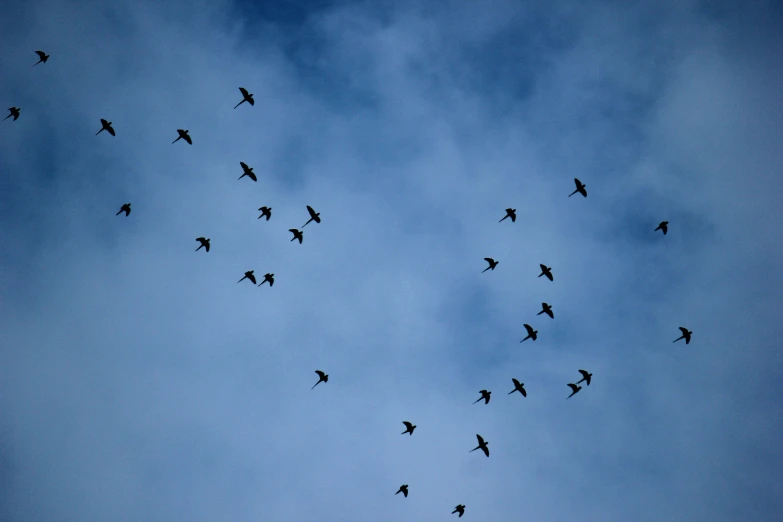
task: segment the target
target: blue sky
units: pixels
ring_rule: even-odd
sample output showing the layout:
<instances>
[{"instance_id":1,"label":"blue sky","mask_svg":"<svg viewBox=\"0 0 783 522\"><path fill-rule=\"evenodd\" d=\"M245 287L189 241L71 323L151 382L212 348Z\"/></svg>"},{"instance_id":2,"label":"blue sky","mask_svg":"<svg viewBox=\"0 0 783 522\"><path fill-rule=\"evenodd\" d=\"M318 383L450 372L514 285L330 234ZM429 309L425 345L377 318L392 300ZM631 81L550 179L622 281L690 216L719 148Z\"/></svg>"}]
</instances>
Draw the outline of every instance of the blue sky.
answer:
<instances>
[{"instance_id":1,"label":"blue sky","mask_svg":"<svg viewBox=\"0 0 783 522\"><path fill-rule=\"evenodd\" d=\"M1 521L449 521L455 504L466 504L464 520L769 521L783 510L781 264L780 204L783 127L780 11L772 2L704 4L696 1L582 2L348 2L43 2L5 2L0 9L0 100L23 111L0 127L0 486ZM323 222L305 227L303 244L289 243L289 231L307 221L306 204L321 212ZM274 288L235 283L249 269L276 274ZM580 367L594 372L592 385L565 401ZM474 451L476 432L490 441L491 458ZM529 397L508 396L513 376L525 383ZM241 160L254 167L260 181L239 180ZM589 198L569 197L576 176L586 183ZM694 331L692 344L673 343L681 324ZM255 94L256 105L238 107L240 85ZM112 121L118 136L96 135L102 117ZM539 329L538 341L521 343L525 322ZM172 143L178 128L188 128L195 144ZM539 262L553 267L555 282L537 278ZM517 208L517 223L497 223L507 207ZM317 368L330 374L329 382L311 391ZM472 404L481 388L494 392L489 405ZM211 252L193 252L201 235L212 238ZM543 300L553 305L556 319L536 315ZM48 63L32 68L39 47L52 55ZM418 425L413 437L401 436L403 419ZM256 219L261 205L274 208L270 222ZM483 273L485 256L501 261L495 271ZM124 202L133 203L130 218L114 216ZM666 238L652 230L664 219L671 222ZM393 494L402 483L410 485L408 499Z\"/></svg>"}]
</instances>

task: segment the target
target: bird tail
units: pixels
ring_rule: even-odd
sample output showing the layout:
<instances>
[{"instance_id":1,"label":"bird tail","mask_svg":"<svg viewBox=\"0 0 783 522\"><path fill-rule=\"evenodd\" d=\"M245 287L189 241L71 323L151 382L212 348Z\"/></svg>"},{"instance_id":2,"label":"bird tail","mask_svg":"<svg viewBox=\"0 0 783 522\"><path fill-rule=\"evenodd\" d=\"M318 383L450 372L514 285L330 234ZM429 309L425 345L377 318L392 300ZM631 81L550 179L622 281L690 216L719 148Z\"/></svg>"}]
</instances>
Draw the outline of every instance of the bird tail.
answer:
<instances>
[{"instance_id":1,"label":"bird tail","mask_svg":"<svg viewBox=\"0 0 783 522\"><path fill-rule=\"evenodd\" d=\"M235 109L240 105L242 104L240 103L244 103L245 100L243 100L239 102L234 108Z\"/></svg>"},{"instance_id":2,"label":"bird tail","mask_svg":"<svg viewBox=\"0 0 783 522\"><path fill-rule=\"evenodd\" d=\"M517 389L513 390L507 394L510 394L508 395L512 394L516 391L518 390L515 390Z\"/></svg>"},{"instance_id":3,"label":"bird tail","mask_svg":"<svg viewBox=\"0 0 783 522\"><path fill-rule=\"evenodd\" d=\"M174 143L180 139L182 138L179 137L173 141L172 144Z\"/></svg>"},{"instance_id":4,"label":"bird tail","mask_svg":"<svg viewBox=\"0 0 783 522\"><path fill-rule=\"evenodd\" d=\"M321 381L319 380L311 389L311 390L315 388Z\"/></svg>"},{"instance_id":5,"label":"bird tail","mask_svg":"<svg viewBox=\"0 0 783 522\"><path fill-rule=\"evenodd\" d=\"M540 315L544 313L543 309L542 311L536 314L536 315Z\"/></svg>"},{"instance_id":6,"label":"bird tail","mask_svg":"<svg viewBox=\"0 0 783 522\"><path fill-rule=\"evenodd\" d=\"M3 119L5 120L11 117L12 115L13 114L9 114L6 118Z\"/></svg>"},{"instance_id":7,"label":"bird tail","mask_svg":"<svg viewBox=\"0 0 783 522\"><path fill-rule=\"evenodd\" d=\"M477 399L473 404L474 404L480 401L481 400L483 399L481 398Z\"/></svg>"},{"instance_id":8,"label":"bird tail","mask_svg":"<svg viewBox=\"0 0 783 522\"><path fill-rule=\"evenodd\" d=\"M39 61L35 63L32 67L34 67L43 61L41 60L39 60Z\"/></svg>"},{"instance_id":9,"label":"bird tail","mask_svg":"<svg viewBox=\"0 0 783 522\"><path fill-rule=\"evenodd\" d=\"M483 273L490 269L489 267L484 270L481 272Z\"/></svg>"},{"instance_id":10,"label":"bird tail","mask_svg":"<svg viewBox=\"0 0 783 522\"><path fill-rule=\"evenodd\" d=\"M105 129L100 129L102 130L100 130L95 134L97 135Z\"/></svg>"},{"instance_id":11,"label":"bird tail","mask_svg":"<svg viewBox=\"0 0 783 522\"><path fill-rule=\"evenodd\" d=\"M575 194L579 191L575 190L574 192L569 195L569 197L573 196Z\"/></svg>"}]
</instances>

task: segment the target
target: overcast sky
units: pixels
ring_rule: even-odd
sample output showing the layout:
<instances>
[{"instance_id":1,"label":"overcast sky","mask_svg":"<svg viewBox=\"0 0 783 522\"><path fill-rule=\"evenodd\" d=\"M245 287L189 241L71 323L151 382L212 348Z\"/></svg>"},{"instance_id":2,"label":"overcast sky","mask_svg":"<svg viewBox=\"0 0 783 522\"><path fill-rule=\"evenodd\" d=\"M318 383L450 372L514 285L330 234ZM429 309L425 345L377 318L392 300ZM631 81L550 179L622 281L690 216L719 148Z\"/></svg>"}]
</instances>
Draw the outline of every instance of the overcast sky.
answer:
<instances>
[{"instance_id":1,"label":"overcast sky","mask_svg":"<svg viewBox=\"0 0 783 522\"><path fill-rule=\"evenodd\" d=\"M466 504L465 521L775 521L783 509L783 321L783 233L780 226L783 190L783 24L773 2L698 2L690 0L606 1L367 2L91 1L9 0L0 6L0 104L22 108L20 118L2 121L0 140L0 520L11 522L360 522L453 520L454 505ZM246 270L275 273L275 287L236 283ZM307 225L301 246L287 232L308 220L306 204L321 212L322 223ZM594 373L591 384L566 401L581 367ZM475 451L477 432L490 442L490 459ZM255 95L255 106L238 106L241 85ZM570 197L576 176L587 185L588 197ZM694 331L692 342L673 344L681 325ZM256 169L258 183L242 178L241 160ZM99 134L100 117L112 121L117 135ZM189 129L194 145L174 141L178 128ZM538 340L523 342L525 322L539 330ZM538 276L540 262L553 267L554 283ZM490 404L473 404L482 388L494 392ZM513 393L512 376L526 384L527 398ZM211 238L211 250L195 252L199 235ZM413 436L401 436L403 419L418 425ZM517 209L518 220L498 222L508 206ZM48 62L34 67L36 48L51 54ZM262 204L273 208L271 221L257 219ZM482 273L487 256L501 261L495 270ZM133 205L130 217L114 215L126 201ZM312 390L318 368L330 379ZM556 316L536 315L545 300ZM668 236L652 230L669 220ZM393 493L408 483L408 499Z\"/></svg>"}]
</instances>

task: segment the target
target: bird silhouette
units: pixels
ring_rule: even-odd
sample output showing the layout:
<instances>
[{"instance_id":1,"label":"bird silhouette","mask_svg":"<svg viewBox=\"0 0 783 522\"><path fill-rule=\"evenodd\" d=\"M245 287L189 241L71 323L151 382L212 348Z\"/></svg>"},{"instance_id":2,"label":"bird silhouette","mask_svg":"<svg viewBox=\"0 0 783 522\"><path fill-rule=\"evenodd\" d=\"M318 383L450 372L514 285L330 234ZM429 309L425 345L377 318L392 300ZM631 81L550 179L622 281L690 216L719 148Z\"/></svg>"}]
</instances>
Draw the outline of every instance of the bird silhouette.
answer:
<instances>
[{"instance_id":1,"label":"bird silhouette","mask_svg":"<svg viewBox=\"0 0 783 522\"><path fill-rule=\"evenodd\" d=\"M245 88L241 87L239 87L239 89L243 97L243 100L238 103L234 108L235 109L240 105L243 103L247 102L252 106L254 106L254 103L253 94L249 93Z\"/></svg>"},{"instance_id":2,"label":"bird silhouette","mask_svg":"<svg viewBox=\"0 0 783 522\"><path fill-rule=\"evenodd\" d=\"M582 387L577 385L577 384L570 383L567 385L571 388L572 392L567 399L571 397L581 390L583 388Z\"/></svg>"},{"instance_id":3,"label":"bird silhouette","mask_svg":"<svg viewBox=\"0 0 783 522\"><path fill-rule=\"evenodd\" d=\"M202 244L195 250L197 251L201 249L201 248L205 248L206 252L209 252L210 248L210 239L208 238L200 237L195 239Z\"/></svg>"},{"instance_id":4,"label":"bird silhouette","mask_svg":"<svg viewBox=\"0 0 783 522\"><path fill-rule=\"evenodd\" d=\"M247 271L244 273L244 277L239 280L238 283L246 279L250 280L251 283L256 284L256 279L254 275L254 270L249 270L251 271Z\"/></svg>"},{"instance_id":5,"label":"bird silhouette","mask_svg":"<svg viewBox=\"0 0 783 522\"><path fill-rule=\"evenodd\" d=\"M512 222L516 222L516 209L508 208L506 210L506 215L498 222L501 222L507 218L511 218Z\"/></svg>"},{"instance_id":6,"label":"bird silhouette","mask_svg":"<svg viewBox=\"0 0 783 522\"><path fill-rule=\"evenodd\" d=\"M395 495L400 493L401 492L405 495L403 496L407 498L408 494L408 486L407 484L403 484L395 494Z\"/></svg>"},{"instance_id":7,"label":"bird silhouette","mask_svg":"<svg viewBox=\"0 0 783 522\"><path fill-rule=\"evenodd\" d=\"M178 134L178 138L173 141L172 144L175 143L181 139L183 139L192 146L192 140L188 133L189 133L189 131L184 129L177 129Z\"/></svg>"},{"instance_id":8,"label":"bird silhouette","mask_svg":"<svg viewBox=\"0 0 783 522\"><path fill-rule=\"evenodd\" d=\"M272 287L274 283L274 274L273 273L269 273L265 274L264 279L260 284L258 284L259 287L265 283L266 282L270 283L269 284L271 288Z\"/></svg>"},{"instance_id":9,"label":"bird silhouette","mask_svg":"<svg viewBox=\"0 0 783 522\"><path fill-rule=\"evenodd\" d=\"M527 395L526 391L524 388L524 383L522 383L515 378L511 378L515 386L514 390L508 393L510 394L508 395L515 393L513 392L520 392L525 398Z\"/></svg>"},{"instance_id":10,"label":"bird silhouette","mask_svg":"<svg viewBox=\"0 0 783 522\"><path fill-rule=\"evenodd\" d=\"M668 221L662 221L657 227L654 231L662 230L660 231L662 231L664 235L666 235L668 230Z\"/></svg>"},{"instance_id":11,"label":"bird silhouette","mask_svg":"<svg viewBox=\"0 0 783 522\"><path fill-rule=\"evenodd\" d=\"M39 61L34 64L33 67L39 64L40 63L46 63L49 57L46 53L40 50L36 50L35 52L38 56L39 57Z\"/></svg>"},{"instance_id":12,"label":"bird silhouette","mask_svg":"<svg viewBox=\"0 0 783 522\"><path fill-rule=\"evenodd\" d=\"M587 197L587 193L585 187L587 186L575 177L574 179L576 186L576 190L568 196L570 197L579 192L583 197Z\"/></svg>"},{"instance_id":13,"label":"bird silhouette","mask_svg":"<svg viewBox=\"0 0 783 522\"><path fill-rule=\"evenodd\" d=\"M486 262L487 261L489 265L486 269L482 271L482 273L486 272L488 270L494 270L495 268L499 263L499 261L496 261L492 258L484 258Z\"/></svg>"},{"instance_id":14,"label":"bird silhouette","mask_svg":"<svg viewBox=\"0 0 783 522\"><path fill-rule=\"evenodd\" d=\"M483 390L482 389L479 393L481 394L481 396L476 402L475 400L473 404L474 404L482 400L482 399L485 400L485 405L486 403L487 405L490 400L491 391Z\"/></svg>"},{"instance_id":15,"label":"bird silhouette","mask_svg":"<svg viewBox=\"0 0 783 522\"><path fill-rule=\"evenodd\" d=\"M408 421L403 421L403 423L406 427L406 430L400 434L410 433L409 434L411 436L416 427L416 425L414 425Z\"/></svg>"},{"instance_id":16,"label":"bird silhouette","mask_svg":"<svg viewBox=\"0 0 783 522\"><path fill-rule=\"evenodd\" d=\"M267 221L271 218L271 214L272 208L270 207L263 206L258 209L262 214L257 218L260 219L265 216Z\"/></svg>"},{"instance_id":17,"label":"bird silhouette","mask_svg":"<svg viewBox=\"0 0 783 522\"><path fill-rule=\"evenodd\" d=\"M308 205L307 208L310 218L303 226L303 229L309 222L314 221L317 223L321 223L320 213L315 212L315 211L312 207Z\"/></svg>"},{"instance_id":18,"label":"bird silhouette","mask_svg":"<svg viewBox=\"0 0 783 522\"><path fill-rule=\"evenodd\" d=\"M535 315L540 315L545 313L553 319L554 317L553 311L551 305L543 301L542 306L542 310L538 313Z\"/></svg>"},{"instance_id":19,"label":"bird silhouette","mask_svg":"<svg viewBox=\"0 0 783 522\"><path fill-rule=\"evenodd\" d=\"M9 115L4 118L4 120L13 117L13 121L17 120L20 114L20 108L16 107L12 107L8 109L9 111Z\"/></svg>"},{"instance_id":20,"label":"bird silhouette","mask_svg":"<svg viewBox=\"0 0 783 522\"><path fill-rule=\"evenodd\" d=\"M118 215L123 212L125 212L127 218L131 211L131 203L127 203L122 205L120 210L118 211L116 215Z\"/></svg>"},{"instance_id":21,"label":"bird silhouette","mask_svg":"<svg viewBox=\"0 0 783 522\"><path fill-rule=\"evenodd\" d=\"M689 344L693 332L684 327L679 327L679 328L682 333L683 334L672 342L676 342L682 339L685 339L685 345Z\"/></svg>"},{"instance_id":22,"label":"bird silhouette","mask_svg":"<svg viewBox=\"0 0 783 522\"><path fill-rule=\"evenodd\" d=\"M322 382L326 383L328 382L328 378L329 376L322 371L321 370L317 370L315 371L319 376L319 380L314 385L311 389L314 389L318 384Z\"/></svg>"},{"instance_id":23,"label":"bird silhouette","mask_svg":"<svg viewBox=\"0 0 783 522\"><path fill-rule=\"evenodd\" d=\"M529 324L525 324L522 326L524 326L527 332L527 336L521 341L519 342L523 342L529 338L533 340L534 341L536 341L538 331L533 329Z\"/></svg>"},{"instance_id":24,"label":"bird silhouette","mask_svg":"<svg viewBox=\"0 0 783 522\"><path fill-rule=\"evenodd\" d=\"M452 511L452 514L456 513L460 513L459 514L458 518L461 518L464 514L466 506L461 504L460 504L455 507L454 511Z\"/></svg>"},{"instance_id":25,"label":"bird silhouette","mask_svg":"<svg viewBox=\"0 0 783 522\"><path fill-rule=\"evenodd\" d=\"M579 373L583 376L581 380L577 381L577 385L578 384L584 381L585 382L587 386L589 386L591 381L592 373L589 373L585 370L579 369Z\"/></svg>"},{"instance_id":26,"label":"bird silhouette","mask_svg":"<svg viewBox=\"0 0 783 522\"><path fill-rule=\"evenodd\" d=\"M539 275L538 277L546 276L550 281L553 281L553 275L551 271L551 268L543 264L539 264L542 271Z\"/></svg>"},{"instance_id":27,"label":"bird silhouette","mask_svg":"<svg viewBox=\"0 0 783 522\"><path fill-rule=\"evenodd\" d=\"M249 167L246 163L242 162L240 162L240 164L243 170L243 174L237 179L241 180L243 177L247 176L255 182L257 182L257 177L252 168Z\"/></svg>"},{"instance_id":28,"label":"bird silhouette","mask_svg":"<svg viewBox=\"0 0 783 522\"><path fill-rule=\"evenodd\" d=\"M290 240L293 241L298 239L299 243L302 244L303 238L303 233L297 229L289 229L290 232L292 232L294 237Z\"/></svg>"},{"instance_id":29,"label":"bird silhouette","mask_svg":"<svg viewBox=\"0 0 783 522\"><path fill-rule=\"evenodd\" d=\"M105 130L106 131L113 136L115 136L116 135L114 130L112 126L112 122L106 120L102 118L100 119L102 126L102 128L95 134L97 135L104 131Z\"/></svg>"},{"instance_id":30,"label":"bird silhouette","mask_svg":"<svg viewBox=\"0 0 783 522\"><path fill-rule=\"evenodd\" d=\"M472 450L470 450L470 452L477 451L475 450L481 449L488 458L489 456L488 442L485 441L481 435L477 434L476 436L478 441L478 446Z\"/></svg>"}]
</instances>

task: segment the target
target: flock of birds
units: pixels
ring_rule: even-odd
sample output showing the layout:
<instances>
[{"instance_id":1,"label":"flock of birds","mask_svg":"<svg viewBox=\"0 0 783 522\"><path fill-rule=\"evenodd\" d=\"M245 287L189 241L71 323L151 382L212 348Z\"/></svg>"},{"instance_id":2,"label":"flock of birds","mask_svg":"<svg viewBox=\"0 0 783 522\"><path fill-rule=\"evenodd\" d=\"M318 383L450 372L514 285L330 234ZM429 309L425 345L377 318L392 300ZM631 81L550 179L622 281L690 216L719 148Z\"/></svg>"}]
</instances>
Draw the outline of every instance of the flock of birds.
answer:
<instances>
[{"instance_id":1,"label":"flock of birds","mask_svg":"<svg viewBox=\"0 0 783 522\"><path fill-rule=\"evenodd\" d=\"M589 387L593 374L583 369L578 369L582 377L579 381L566 384L571 390L568 400L583 388L579 384L583 382ZM258 284L253 270L247 270L238 283L246 279L259 287L268 282L271 288L274 284L274 273L266 273L262 281ZM480 434L476 434L478 445L469 452L481 449L487 458L490 454L488 443ZM239 179L246 177L257 183L257 176L245 162L239 162L243 172ZM117 136L112 122L101 118L101 128L95 135L105 131L112 136ZM253 95L244 88L238 87L243 98L234 108L235 109L245 102L254 107ZM177 129L178 136L172 143L183 140L192 146L193 142L187 129ZM538 331L525 322L526 337L519 342L529 340L536 341L538 337ZM301 228L312 222L321 223L320 213L316 212L310 205L306 206L310 218ZM528 396L522 382L512 377L514 388L508 395L518 392L524 397ZM576 188L568 197L578 193L587 198L586 185L574 177ZM673 341L685 340L685 344L689 344L693 332L684 327L678 327L682 335ZM541 272L538 277L545 277L551 281L555 281L551 267L540 264ZM210 238L199 237L195 240L201 244L195 251L203 249L208 253L210 249ZM318 380L311 389L315 388L318 384L328 382L329 376L323 370L315 370ZM535 315L545 314L554 320L554 313L551 305L543 301L542 310ZM265 218L268 222L272 215L272 207L263 206L258 209L261 213L258 219ZM473 404L483 400L486 405L490 402L491 390L479 390L480 396ZM297 228L288 229L293 235L291 241L297 240L301 245L303 240L303 232ZM5 119L12 118L14 122L19 118L21 109L17 107L11 107ZM506 214L499 222L510 218L513 224L516 220L516 209L506 208ZM482 271L494 270L500 262L488 256L485 260L489 266ZM402 435L407 434L412 435L417 426L408 421L402 421L406 428ZM33 66L47 62L49 55L40 50L36 50L39 60ZM124 203L116 215L124 213L127 218L131 212L131 203ZM462 517L467 507L463 504L458 504L451 513ZM668 221L662 221L653 232L660 230L665 236L668 231ZM402 493L406 498L409 492L407 484L402 484L395 495Z\"/></svg>"}]
</instances>

